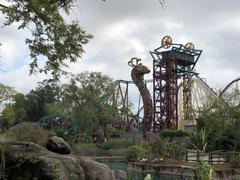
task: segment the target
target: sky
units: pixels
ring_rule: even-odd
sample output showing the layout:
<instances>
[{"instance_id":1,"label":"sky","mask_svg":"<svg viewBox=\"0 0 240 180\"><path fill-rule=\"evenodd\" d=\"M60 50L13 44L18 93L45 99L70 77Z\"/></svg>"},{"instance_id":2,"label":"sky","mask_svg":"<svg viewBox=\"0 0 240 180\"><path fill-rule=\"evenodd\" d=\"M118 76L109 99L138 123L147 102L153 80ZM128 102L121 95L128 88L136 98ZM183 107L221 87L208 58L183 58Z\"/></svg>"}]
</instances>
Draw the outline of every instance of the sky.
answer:
<instances>
[{"instance_id":1,"label":"sky","mask_svg":"<svg viewBox=\"0 0 240 180\"><path fill-rule=\"evenodd\" d=\"M206 78L207 83L213 88L222 89L232 80L239 77L240 61L240 53L237 51L240 46L240 1L236 0L197 0L165 0L166 4L162 7L158 0L108 0L104 1L98 0L78 0L73 9L68 19L76 19L83 28L95 37L84 47L85 52L82 58L76 63L70 65L69 70L74 73L80 73L86 71L100 71L116 80L118 79L131 80L130 74L131 70L127 63L132 57L138 57L142 59L143 63L152 68L152 59L149 52L160 46L161 40L163 36L168 35L172 37L174 43L186 44L188 42L192 42L196 49L201 49L203 52L196 66L196 70L202 78ZM31 61L25 40L31 33L27 30L17 31L17 26L15 23L13 26L0 28L0 41L2 45L0 48L0 82L15 87L16 90L22 93L27 93L32 89L36 87L38 81L48 78L44 75L40 74L29 76L29 64ZM4 16L0 13L0 24L4 23ZM151 73L144 79L152 79Z\"/></svg>"}]
</instances>

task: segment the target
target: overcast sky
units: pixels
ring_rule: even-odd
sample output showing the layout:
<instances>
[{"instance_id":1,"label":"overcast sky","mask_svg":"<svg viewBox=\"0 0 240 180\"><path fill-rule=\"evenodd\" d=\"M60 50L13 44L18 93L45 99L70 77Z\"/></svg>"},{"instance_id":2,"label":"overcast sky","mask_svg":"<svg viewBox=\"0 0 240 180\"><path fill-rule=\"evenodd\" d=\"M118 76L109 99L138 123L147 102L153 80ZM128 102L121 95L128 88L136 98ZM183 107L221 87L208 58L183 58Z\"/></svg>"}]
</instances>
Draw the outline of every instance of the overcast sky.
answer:
<instances>
[{"instance_id":1,"label":"overcast sky","mask_svg":"<svg viewBox=\"0 0 240 180\"><path fill-rule=\"evenodd\" d=\"M188 41L194 43L195 48L204 50L196 67L196 69L200 76L207 79L207 83L214 88L222 88L234 78L239 77L240 59L239 46L240 48L240 0L167 0L163 10L158 0L106 0L105 2L100 0L78 0L70 17L78 20L80 24L87 32L91 33L95 37L85 47L85 53L82 60L75 64L71 65L70 71L76 73L80 73L84 71L100 71L111 76L115 79L120 79L131 80L130 73L131 69L126 63L133 57L137 57L142 58L144 64L152 68L152 59L149 52L159 46L163 36L170 35L175 43L179 43L186 44ZM17 31L15 26L0 28L0 41L2 45L0 49L0 82L13 86L22 93L26 93L36 86L36 82L46 78L44 75L28 76L29 72L29 52L24 42L25 38L31 33L27 31ZM0 25L5 18L0 13ZM151 79L153 75L149 74L145 79Z\"/></svg>"}]
</instances>

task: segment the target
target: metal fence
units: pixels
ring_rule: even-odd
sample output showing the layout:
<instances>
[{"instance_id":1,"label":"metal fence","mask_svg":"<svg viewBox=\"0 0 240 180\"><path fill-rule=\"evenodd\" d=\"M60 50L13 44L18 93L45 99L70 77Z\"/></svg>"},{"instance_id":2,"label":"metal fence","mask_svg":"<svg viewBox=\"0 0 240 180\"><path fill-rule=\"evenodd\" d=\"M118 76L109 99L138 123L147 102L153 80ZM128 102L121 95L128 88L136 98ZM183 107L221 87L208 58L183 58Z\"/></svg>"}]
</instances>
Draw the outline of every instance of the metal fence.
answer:
<instances>
[{"instance_id":1,"label":"metal fence","mask_svg":"<svg viewBox=\"0 0 240 180\"><path fill-rule=\"evenodd\" d=\"M191 150L189 149L186 151L185 158L186 156L185 160L189 162L203 161L208 163L211 164L222 164L231 162L237 159L240 159L240 152L230 151L220 150L207 153L197 150Z\"/></svg>"}]
</instances>

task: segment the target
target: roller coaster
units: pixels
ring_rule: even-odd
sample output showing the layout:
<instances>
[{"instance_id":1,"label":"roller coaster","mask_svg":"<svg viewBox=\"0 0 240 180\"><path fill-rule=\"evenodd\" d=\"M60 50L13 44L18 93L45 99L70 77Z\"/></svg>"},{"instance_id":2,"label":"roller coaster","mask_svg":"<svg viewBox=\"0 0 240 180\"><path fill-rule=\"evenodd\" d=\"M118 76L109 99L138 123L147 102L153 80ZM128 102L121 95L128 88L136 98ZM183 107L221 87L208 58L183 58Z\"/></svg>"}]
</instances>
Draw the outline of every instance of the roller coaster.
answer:
<instances>
[{"instance_id":1,"label":"roller coaster","mask_svg":"<svg viewBox=\"0 0 240 180\"><path fill-rule=\"evenodd\" d=\"M185 45L172 43L172 39L168 36L165 36L161 42L161 46L149 52L153 59L153 79L145 80L143 78L143 74L137 75L132 69L132 74L133 80L118 80L115 92L113 95L113 105L118 111L118 115L122 125L132 126L136 129L140 129L146 117L146 111L153 111L153 117L150 125L153 132L158 132L163 129L182 129L186 126L196 124L196 119L201 111L202 111L217 101L228 104L229 106L236 107L240 107L240 78L237 78L231 81L223 90L218 92L207 84L206 79L200 77L198 73L194 71L195 66L198 61L202 51L195 49L193 44L189 42ZM68 120L65 115L56 114L39 119L39 125L46 128L59 128L66 129L67 132L77 129L77 125L72 120ZM129 63L130 67L143 69L141 68L146 67L140 63L141 60L137 58L133 58ZM153 99L152 105L153 109L144 107L149 99ZM147 97L146 89L149 89L151 97ZM136 65L133 64L133 60L136 60ZM139 93L136 93L138 87Z\"/></svg>"},{"instance_id":2,"label":"roller coaster","mask_svg":"<svg viewBox=\"0 0 240 180\"><path fill-rule=\"evenodd\" d=\"M151 94L153 101L154 113L154 121L152 125L152 129L154 132L158 132L162 129L181 129L188 125L195 125L199 113L217 101L236 107L236 106L240 106L240 78L237 78L230 82L222 91L218 92L207 84L206 79L200 77L198 73L193 70L202 52L203 51L194 49L194 45L190 42L185 45L179 44L173 44L172 39L168 36L166 36L162 39L161 46L150 52L153 58L153 79L143 81L147 87L153 88ZM133 85L137 83L134 81L119 80L118 83L115 98L115 102L120 102L118 108L121 115L121 119L128 123L132 123L136 127L140 127L142 122L144 121L144 116L143 97L142 99L139 93L139 98L136 97L136 88L132 91ZM129 107L134 104L135 108ZM160 49L170 49L166 51Z\"/></svg>"},{"instance_id":3,"label":"roller coaster","mask_svg":"<svg viewBox=\"0 0 240 180\"><path fill-rule=\"evenodd\" d=\"M198 115L197 113L202 111L208 107L212 104L217 101L221 101L228 104L228 105L236 107L240 107L240 77L233 80L228 84L227 84L223 90L218 92L207 84L206 80L197 75L192 77L191 92L191 107L189 107L184 109L184 95L183 97L184 85L182 81L178 86L178 107L179 129L183 129L184 126L196 124L195 119ZM140 127L141 123L143 119L143 103L140 95L137 95L138 98L131 98L134 96L132 92L137 89L133 85L133 81L129 81L119 80L117 85L115 98L120 102L118 107L121 119L127 122L132 118L134 127ZM153 80L149 79L144 81L149 87L153 87ZM135 105L135 108L131 107L131 103ZM129 89L134 89L132 90L129 93Z\"/></svg>"}]
</instances>

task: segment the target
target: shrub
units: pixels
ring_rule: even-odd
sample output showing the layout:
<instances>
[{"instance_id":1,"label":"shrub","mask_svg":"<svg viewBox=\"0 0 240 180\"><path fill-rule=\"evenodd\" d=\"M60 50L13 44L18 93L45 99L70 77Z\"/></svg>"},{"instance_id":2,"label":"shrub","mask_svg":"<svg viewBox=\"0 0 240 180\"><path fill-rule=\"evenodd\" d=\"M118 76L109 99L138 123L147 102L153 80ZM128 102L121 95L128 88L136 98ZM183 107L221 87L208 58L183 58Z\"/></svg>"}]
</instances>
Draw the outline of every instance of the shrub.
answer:
<instances>
[{"instance_id":1,"label":"shrub","mask_svg":"<svg viewBox=\"0 0 240 180\"><path fill-rule=\"evenodd\" d=\"M116 139L111 139L107 141L106 141L100 146L104 149L124 149L128 147L129 146L133 145L134 144L130 141L126 139L118 138Z\"/></svg>"},{"instance_id":2,"label":"shrub","mask_svg":"<svg viewBox=\"0 0 240 180\"><path fill-rule=\"evenodd\" d=\"M130 145L127 149L126 154L126 159L130 162L134 162L136 161L144 155L144 150L141 146L135 145L131 146Z\"/></svg>"},{"instance_id":3,"label":"shrub","mask_svg":"<svg viewBox=\"0 0 240 180\"><path fill-rule=\"evenodd\" d=\"M186 132L188 131L180 130L174 130L164 129L166 130L162 130L160 133L160 136L164 138L169 137L190 137L190 133Z\"/></svg>"},{"instance_id":4,"label":"shrub","mask_svg":"<svg viewBox=\"0 0 240 180\"><path fill-rule=\"evenodd\" d=\"M149 144L143 144L142 147L145 151L145 157L147 157L147 159L153 159L158 158L156 159L167 158L177 158L181 159L186 152L186 148L180 144L172 142L168 142L163 140L159 141L156 141Z\"/></svg>"},{"instance_id":5,"label":"shrub","mask_svg":"<svg viewBox=\"0 0 240 180\"><path fill-rule=\"evenodd\" d=\"M65 138L64 130L60 128L58 128L54 130L56 134L56 136L66 139Z\"/></svg>"},{"instance_id":6,"label":"shrub","mask_svg":"<svg viewBox=\"0 0 240 180\"><path fill-rule=\"evenodd\" d=\"M230 155L229 155L226 160L228 161L226 162L229 162L232 167L240 167L240 154L234 153Z\"/></svg>"},{"instance_id":7,"label":"shrub","mask_svg":"<svg viewBox=\"0 0 240 180\"><path fill-rule=\"evenodd\" d=\"M115 128L110 124L108 124L106 128L107 132L110 136L111 137L120 137L121 132L119 132L121 131Z\"/></svg>"},{"instance_id":8,"label":"shrub","mask_svg":"<svg viewBox=\"0 0 240 180\"><path fill-rule=\"evenodd\" d=\"M213 174L214 172L211 166L212 165L210 165L207 163L203 161L197 161L195 164L195 172L197 179L202 180L209 180L213 179Z\"/></svg>"},{"instance_id":9,"label":"shrub","mask_svg":"<svg viewBox=\"0 0 240 180\"><path fill-rule=\"evenodd\" d=\"M85 143L83 144L77 144L73 145L72 150L73 148L73 151L79 155L84 156L96 156L97 154L98 149L95 144L89 143Z\"/></svg>"},{"instance_id":10,"label":"shrub","mask_svg":"<svg viewBox=\"0 0 240 180\"><path fill-rule=\"evenodd\" d=\"M45 130L37 126L37 124L24 122L19 124L18 124L9 129L8 134L7 133L8 138L15 140L22 141L28 141L36 143L42 146L46 146L46 145L48 138L47 134L48 134Z\"/></svg>"},{"instance_id":11,"label":"shrub","mask_svg":"<svg viewBox=\"0 0 240 180\"><path fill-rule=\"evenodd\" d=\"M156 141L152 143L150 143L150 149L153 157L156 158L163 158L165 156L166 152L166 145L165 141Z\"/></svg>"},{"instance_id":12,"label":"shrub","mask_svg":"<svg viewBox=\"0 0 240 180\"><path fill-rule=\"evenodd\" d=\"M186 148L180 144L179 143L171 142L166 142L165 147L165 153L166 151L165 156L167 157L180 159L183 158L183 155L186 154Z\"/></svg>"}]
</instances>

